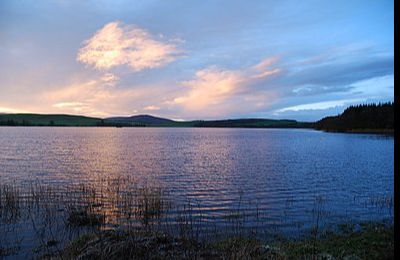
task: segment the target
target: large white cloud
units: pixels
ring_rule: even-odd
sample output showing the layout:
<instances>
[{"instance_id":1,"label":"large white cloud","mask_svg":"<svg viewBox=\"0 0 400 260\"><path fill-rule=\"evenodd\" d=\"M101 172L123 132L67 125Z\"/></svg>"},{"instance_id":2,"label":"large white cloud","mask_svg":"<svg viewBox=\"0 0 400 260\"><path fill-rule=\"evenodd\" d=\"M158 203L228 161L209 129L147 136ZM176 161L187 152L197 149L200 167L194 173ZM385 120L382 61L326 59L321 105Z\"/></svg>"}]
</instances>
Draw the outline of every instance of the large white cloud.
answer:
<instances>
[{"instance_id":1,"label":"large white cloud","mask_svg":"<svg viewBox=\"0 0 400 260\"><path fill-rule=\"evenodd\" d=\"M122 65L126 65L134 71L138 71L160 67L175 60L182 51L173 43L168 41L161 41L161 38L157 39L146 30L134 25L125 25L118 21L106 24L103 28L98 31L89 39L84 42L84 46L79 51L77 57L78 61L101 70L108 69Z\"/></svg>"}]
</instances>

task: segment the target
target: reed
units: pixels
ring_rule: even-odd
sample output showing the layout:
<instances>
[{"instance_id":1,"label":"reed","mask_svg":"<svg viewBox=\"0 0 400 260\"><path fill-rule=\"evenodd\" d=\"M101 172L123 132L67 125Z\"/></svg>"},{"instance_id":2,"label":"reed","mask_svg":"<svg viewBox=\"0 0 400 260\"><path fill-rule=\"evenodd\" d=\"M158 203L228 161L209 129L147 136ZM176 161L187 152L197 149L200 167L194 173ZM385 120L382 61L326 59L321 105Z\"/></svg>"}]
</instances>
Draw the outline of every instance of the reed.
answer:
<instances>
[{"instance_id":1,"label":"reed","mask_svg":"<svg viewBox=\"0 0 400 260\"><path fill-rule=\"evenodd\" d=\"M46 256L57 257L76 256L87 252L88 248L84 249L78 246L76 239L85 244L89 243L96 255L102 258L114 258L121 255L141 256L150 250L158 250L154 256L167 258L172 254L178 254L178 259L206 258L233 259L253 258L257 256L285 258L276 248L265 244L265 237L274 237L274 243L289 243L286 238L276 236L282 233L279 229L272 231L266 230L264 221L268 218L268 211L260 210L258 202L249 202L244 200L241 191L235 205L218 218L205 216L201 213L202 205L198 202L191 200L178 204L171 200L171 194L160 187L141 186L128 178L108 178L95 181L76 184L72 183L55 185L34 181L18 186L15 181L0 185L0 256L16 254L23 238L15 235L29 234L35 237L35 246L33 251L37 257ZM315 256L321 253L321 241L330 235L325 224L329 212L325 208L324 197L316 197L311 214L312 224L309 229L309 234L299 241L303 241L302 255ZM393 198L389 196L370 199L369 204L379 207L393 207ZM282 221L289 221L293 198L286 201ZM304 223L295 223L300 227L304 227ZM353 227L349 232L355 232Z\"/></svg>"}]
</instances>

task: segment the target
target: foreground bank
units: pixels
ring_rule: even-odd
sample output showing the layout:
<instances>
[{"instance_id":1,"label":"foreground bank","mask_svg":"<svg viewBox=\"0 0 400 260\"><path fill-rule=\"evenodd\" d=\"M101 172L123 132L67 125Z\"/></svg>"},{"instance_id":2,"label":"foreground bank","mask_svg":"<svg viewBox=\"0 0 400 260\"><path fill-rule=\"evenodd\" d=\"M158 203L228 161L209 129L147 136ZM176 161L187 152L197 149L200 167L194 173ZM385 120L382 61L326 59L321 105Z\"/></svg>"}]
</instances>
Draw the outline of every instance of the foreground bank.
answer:
<instances>
[{"instance_id":1,"label":"foreground bank","mask_svg":"<svg viewBox=\"0 0 400 260\"><path fill-rule=\"evenodd\" d=\"M327 220L329 212L324 210L322 197L316 197L314 207L303 215L311 214L312 222L308 226L298 222L299 229L288 234L282 229L285 225L272 230L262 225L261 214L271 214L268 210L261 210L257 207L254 216L251 209L233 208L221 216L222 224L218 225L218 218L203 218L193 203L175 204L167 198L163 189L146 187L133 187L128 190L123 188L133 183L128 179L114 179L102 181L109 184L103 187L84 184L56 186L35 182L21 186L12 182L0 186L0 257L18 258L85 259L241 259L245 258L266 259L280 259L317 258L328 259L350 257L354 259L393 259L393 217L371 222L354 222L337 219L330 225ZM393 196L379 198L369 201L370 206L393 211ZM288 221L290 215L285 214L280 224ZM250 217L256 217L257 222L251 222Z\"/></svg>"},{"instance_id":2,"label":"foreground bank","mask_svg":"<svg viewBox=\"0 0 400 260\"><path fill-rule=\"evenodd\" d=\"M232 237L219 241L207 242L190 238L174 238L163 233L137 232L127 232L105 231L86 234L72 241L59 254L43 256L48 258L73 259L394 259L394 226L384 222L368 222L357 225L349 224L341 225L334 231L326 232L322 237L306 237L302 239L292 240L277 238L269 243L249 237Z\"/></svg>"}]
</instances>

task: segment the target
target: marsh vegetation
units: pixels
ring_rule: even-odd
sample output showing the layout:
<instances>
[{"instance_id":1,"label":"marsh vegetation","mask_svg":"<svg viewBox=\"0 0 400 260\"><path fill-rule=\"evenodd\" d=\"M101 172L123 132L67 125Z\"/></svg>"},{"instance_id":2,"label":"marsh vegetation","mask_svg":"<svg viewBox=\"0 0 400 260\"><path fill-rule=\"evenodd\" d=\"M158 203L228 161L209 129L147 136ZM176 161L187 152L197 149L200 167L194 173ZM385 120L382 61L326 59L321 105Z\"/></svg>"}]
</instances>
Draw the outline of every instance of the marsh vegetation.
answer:
<instances>
[{"instance_id":1,"label":"marsh vegetation","mask_svg":"<svg viewBox=\"0 0 400 260\"><path fill-rule=\"evenodd\" d=\"M158 187L137 186L130 178L108 178L97 183L53 185L34 181L22 185L15 182L0 185L0 250L1 257L31 255L38 257L54 257L64 259L115 259L136 257L145 259L152 258L182 259L205 258L223 259L264 258L280 259L306 257L321 257L326 254L338 257L349 255L356 255L362 258L379 258L383 254L390 257L393 247L393 232L391 220L377 224L342 223L342 225L331 225L326 221L329 213L325 206L323 197L317 196L310 211L312 224L296 223L298 229L289 236L280 228L266 229L261 215L269 215L267 211L261 210L257 204L250 205L239 196L236 207L227 211L218 219L209 219L198 211L201 206L189 200L179 204L173 201L167 192ZM366 206L373 206L393 210L393 197L384 198L371 198ZM281 223L289 223L290 215L285 213ZM289 210L291 201L287 200L284 205Z\"/></svg>"}]
</instances>

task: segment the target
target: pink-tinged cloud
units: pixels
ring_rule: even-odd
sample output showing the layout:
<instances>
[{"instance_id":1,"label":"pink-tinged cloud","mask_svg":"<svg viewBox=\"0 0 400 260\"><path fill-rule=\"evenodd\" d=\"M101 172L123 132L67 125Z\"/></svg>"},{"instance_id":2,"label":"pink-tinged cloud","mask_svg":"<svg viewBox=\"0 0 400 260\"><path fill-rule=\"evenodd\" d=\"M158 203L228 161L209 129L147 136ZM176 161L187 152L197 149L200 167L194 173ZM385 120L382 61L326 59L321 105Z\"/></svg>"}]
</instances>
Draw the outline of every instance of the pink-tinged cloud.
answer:
<instances>
[{"instance_id":1,"label":"pink-tinged cloud","mask_svg":"<svg viewBox=\"0 0 400 260\"><path fill-rule=\"evenodd\" d=\"M161 109L159 106L151 105L144 107L143 110L148 111L156 111Z\"/></svg>"},{"instance_id":2,"label":"pink-tinged cloud","mask_svg":"<svg viewBox=\"0 0 400 260\"><path fill-rule=\"evenodd\" d=\"M107 24L101 29L95 33L92 37L84 42L84 46L78 51L77 60L85 64L100 70L110 69L118 66L125 65L135 72L147 69L157 68L165 65L175 60L182 52L176 45L168 41L157 39L146 30L134 25L125 25L120 22L112 22Z\"/></svg>"},{"instance_id":3,"label":"pink-tinged cloud","mask_svg":"<svg viewBox=\"0 0 400 260\"><path fill-rule=\"evenodd\" d=\"M71 80L66 85L60 86L55 90L44 93L38 97L43 105L52 108L52 113L82 114L85 115L103 117L119 115L130 115L138 113L144 113L147 111L159 111L161 108L155 105L163 102L162 98L158 97L154 97L154 92L162 93L164 86L152 85L150 89L149 85L136 85L131 88L126 87L124 88L117 85L113 85L117 79L113 74L106 74L98 78L83 78L78 76Z\"/></svg>"},{"instance_id":4,"label":"pink-tinged cloud","mask_svg":"<svg viewBox=\"0 0 400 260\"><path fill-rule=\"evenodd\" d=\"M66 86L62 87L57 90L49 92L43 95L42 100L52 103L52 107L57 109L60 111L68 113L76 113L94 116L102 116L108 114L103 110L102 103L107 104L112 98L112 94L107 83L100 80L90 80L82 82L78 81Z\"/></svg>"},{"instance_id":5,"label":"pink-tinged cloud","mask_svg":"<svg viewBox=\"0 0 400 260\"><path fill-rule=\"evenodd\" d=\"M210 105L215 105L222 102L240 87L240 83L244 80L241 74L234 71L225 70L215 67L211 67L197 72L194 79L182 83L188 90L185 95L175 98L174 101L176 104L180 104L191 110L198 110Z\"/></svg>"},{"instance_id":6,"label":"pink-tinged cloud","mask_svg":"<svg viewBox=\"0 0 400 260\"><path fill-rule=\"evenodd\" d=\"M111 73L106 73L99 79L106 85L111 86L115 86L119 80L120 78L117 76Z\"/></svg>"},{"instance_id":7,"label":"pink-tinged cloud","mask_svg":"<svg viewBox=\"0 0 400 260\"><path fill-rule=\"evenodd\" d=\"M194 79L183 82L183 93L177 97L173 99L173 104L183 107L186 111L199 112L205 115L214 115L213 110L221 115L238 111L249 111L263 108L272 102L271 98L276 94L266 89L257 90L251 89L252 86L261 82L266 82L270 76L280 73L280 69L272 67L277 58L270 58L262 61L254 66L237 70L230 70L213 66L201 70L196 73Z\"/></svg>"},{"instance_id":8,"label":"pink-tinged cloud","mask_svg":"<svg viewBox=\"0 0 400 260\"><path fill-rule=\"evenodd\" d=\"M272 68L270 67L280 59L277 57L270 57L272 58L267 58L263 60L257 64L248 69L250 75L251 73L251 77L255 79L261 79L265 77L279 73L282 71L278 68Z\"/></svg>"}]
</instances>

